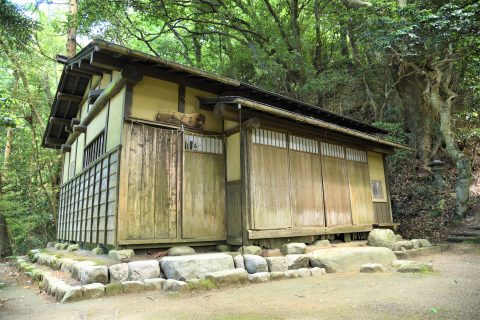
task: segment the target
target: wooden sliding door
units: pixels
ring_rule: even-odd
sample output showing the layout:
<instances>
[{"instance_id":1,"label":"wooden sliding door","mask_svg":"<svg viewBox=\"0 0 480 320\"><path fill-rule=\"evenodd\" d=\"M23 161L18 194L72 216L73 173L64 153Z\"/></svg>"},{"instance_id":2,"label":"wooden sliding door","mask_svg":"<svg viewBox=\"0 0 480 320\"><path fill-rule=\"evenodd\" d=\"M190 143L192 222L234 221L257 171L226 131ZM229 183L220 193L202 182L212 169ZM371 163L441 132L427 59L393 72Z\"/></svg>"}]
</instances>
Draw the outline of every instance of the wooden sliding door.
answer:
<instances>
[{"instance_id":1,"label":"wooden sliding door","mask_svg":"<svg viewBox=\"0 0 480 320\"><path fill-rule=\"evenodd\" d=\"M225 209L225 166L223 144L223 138L220 136L209 136L190 133L184 133L184 143L183 192L182 225L182 237L185 239L224 240L226 236Z\"/></svg>"},{"instance_id":2,"label":"wooden sliding door","mask_svg":"<svg viewBox=\"0 0 480 320\"><path fill-rule=\"evenodd\" d=\"M119 240L175 239L177 235L176 231L177 217L177 157L178 135L176 130L162 129L145 125L125 123L124 132L124 146L122 152L122 173L121 177L122 189L120 195L126 205L125 212L121 213L126 215L120 219Z\"/></svg>"},{"instance_id":3,"label":"wooden sliding door","mask_svg":"<svg viewBox=\"0 0 480 320\"><path fill-rule=\"evenodd\" d=\"M321 143L323 184L325 203L326 227L337 226L351 225L352 223L350 196L347 167L345 156L345 151L343 146L322 142Z\"/></svg>"}]
</instances>

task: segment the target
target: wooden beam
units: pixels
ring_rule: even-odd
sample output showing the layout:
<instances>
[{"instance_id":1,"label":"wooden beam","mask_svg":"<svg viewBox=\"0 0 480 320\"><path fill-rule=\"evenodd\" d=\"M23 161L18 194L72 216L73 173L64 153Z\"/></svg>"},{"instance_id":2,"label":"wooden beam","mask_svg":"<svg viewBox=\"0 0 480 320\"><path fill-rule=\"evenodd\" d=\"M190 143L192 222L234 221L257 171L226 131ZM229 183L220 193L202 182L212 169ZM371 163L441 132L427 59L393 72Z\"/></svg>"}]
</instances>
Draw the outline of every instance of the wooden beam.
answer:
<instances>
[{"instance_id":1,"label":"wooden beam","mask_svg":"<svg viewBox=\"0 0 480 320\"><path fill-rule=\"evenodd\" d=\"M50 145L54 145L58 146L62 145L65 141L65 139L57 138L46 137L45 140L45 144Z\"/></svg>"},{"instance_id":2,"label":"wooden beam","mask_svg":"<svg viewBox=\"0 0 480 320\"><path fill-rule=\"evenodd\" d=\"M242 125L237 125L231 128L224 131L225 136L227 136L227 137L236 133L240 132L240 128L242 127L247 129L258 128L260 127L260 120L257 118L250 118L242 123Z\"/></svg>"},{"instance_id":3,"label":"wooden beam","mask_svg":"<svg viewBox=\"0 0 480 320\"><path fill-rule=\"evenodd\" d=\"M71 69L66 69L65 72L65 74L75 76L86 78L90 78L91 76L87 74L76 71L70 70Z\"/></svg>"},{"instance_id":4,"label":"wooden beam","mask_svg":"<svg viewBox=\"0 0 480 320\"><path fill-rule=\"evenodd\" d=\"M50 117L49 119L49 123L53 125L54 124L65 125L70 124L71 120L71 119L62 118L54 117Z\"/></svg>"},{"instance_id":5,"label":"wooden beam","mask_svg":"<svg viewBox=\"0 0 480 320\"><path fill-rule=\"evenodd\" d=\"M74 125L73 128L73 132L86 133L87 131L87 126L81 125Z\"/></svg>"},{"instance_id":6,"label":"wooden beam","mask_svg":"<svg viewBox=\"0 0 480 320\"><path fill-rule=\"evenodd\" d=\"M178 87L178 112L183 113L185 113L185 85L181 84L179 84Z\"/></svg>"},{"instance_id":7,"label":"wooden beam","mask_svg":"<svg viewBox=\"0 0 480 320\"><path fill-rule=\"evenodd\" d=\"M105 73L107 74L111 74L112 72L112 70L93 66L89 63L89 60L81 60L77 62L78 67L81 69L93 72L96 72L101 74Z\"/></svg>"},{"instance_id":8,"label":"wooden beam","mask_svg":"<svg viewBox=\"0 0 480 320\"><path fill-rule=\"evenodd\" d=\"M92 75L101 76L103 75L103 72L94 71L83 68L78 67L78 65L73 65L69 68L71 68L71 70L77 72L85 74L89 76L94 76Z\"/></svg>"},{"instance_id":9,"label":"wooden beam","mask_svg":"<svg viewBox=\"0 0 480 320\"><path fill-rule=\"evenodd\" d=\"M81 120L77 118L72 118L70 122L70 127L72 127L72 128L76 125L80 124Z\"/></svg>"},{"instance_id":10,"label":"wooden beam","mask_svg":"<svg viewBox=\"0 0 480 320\"><path fill-rule=\"evenodd\" d=\"M92 66L104 69L120 71L127 62L126 61L119 58L120 57L115 57L101 52L95 51L91 53L90 60L91 61L89 61Z\"/></svg>"},{"instance_id":11,"label":"wooden beam","mask_svg":"<svg viewBox=\"0 0 480 320\"><path fill-rule=\"evenodd\" d=\"M95 101L101 94L104 90L105 89L93 89L95 90L91 90L88 95L88 99L90 104L94 103Z\"/></svg>"},{"instance_id":12,"label":"wooden beam","mask_svg":"<svg viewBox=\"0 0 480 320\"><path fill-rule=\"evenodd\" d=\"M57 62L62 64L66 64L69 59L68 57L61 55L56 55L56 60Z\"/></svg>"},{"instance_id":13,"label":"wooden beam","mask_svg":"<svg viewBox=\"0 0 480 320\"><path fill-rule=\"evenodd\" d=\"M61 152L63 153L72 151L71 150L71 145L63 144L61 146Z\"/></svg>"},{"instance_id":14,"label":"wooden beam","mask_svg":"<svg viewBox=\"0 0 480 320\"><path fill-rule=\"evenodd\" d=\"M77 103L79 103L82 99L83 98L82 96L65 93L63 93L59 92L58 94L57 92L57 99L60 100L67 101L71 101Z\"/></svg>"},{"instance_id":15,"label":"wooden beam","mask_svg":"<svg viewBox=\"0 0 480 320\"><path fill-rule=\"evenodd\" d=\"M299 227L280 229L256 230L248 230L248 235L249 239L261 239L280 238L302 236L308 236L330 234L344 233L367 232L371 231L374 227L370 224L365 225L353 225L347 226L325 227Z\"/></svg>"}]
</instances>

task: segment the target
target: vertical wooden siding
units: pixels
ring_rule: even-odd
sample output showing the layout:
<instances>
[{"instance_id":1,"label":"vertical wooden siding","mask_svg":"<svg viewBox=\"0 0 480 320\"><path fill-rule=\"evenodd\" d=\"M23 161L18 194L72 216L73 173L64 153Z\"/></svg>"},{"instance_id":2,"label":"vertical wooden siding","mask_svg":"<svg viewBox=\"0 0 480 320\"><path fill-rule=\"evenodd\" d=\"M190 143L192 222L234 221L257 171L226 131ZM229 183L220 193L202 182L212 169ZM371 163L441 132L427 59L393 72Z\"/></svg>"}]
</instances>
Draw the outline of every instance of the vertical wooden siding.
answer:
<instances>
[{"instance_id":1,"label":"vertical wooden siding","mask_svg":"<svg viewBox=\"0 0 480 320\"><path fill-rule=\"evenodd\" d=\"M290 150L290 183L291 202L293 225L298 227L305 226L325 226L324 214L322 176L322 172L320 155L316 154Z\"/></svg>"},{"instance_id":2,"label":"vertical wooden siding","mask_svg":"<svg viewBox=\"0 0 480 320\"><path fill-rule=\"evenodd\" d=\"M365 162L359 162L347 160L347 161L350 195L351 199L352 219L353 224L374 224L374 216L373 207L368 169L368 164Z\"/></svg>"},{"instance_id":3,"label":"vertical wooden siding","mask_svg":"<svg viewBox=\"0 0 480 320\"><path fill-rule=\"evenodd\" d=\"M73 179L61 187L59 198L58 239L62 240L79 242L109 244L114 245L115 235L114 227L116 211L117 176L118 158L118 150L113 151L104 155L94 163L93 163Z\"/></svg>"},{"instance_id":4,"label":"vertical wooden siding","mask_svg":"<svg viewBox=\"0 0 480 320\"><path fill-rule=\"evenodd\" d=\"M291 227L292 223L290 207L289 170L289 163L288 150L282 147L278 147L256 144L251 144L250 172L251 204L255 229L269 229Z\"/></svg>"},{"instance_id":5,"label":"vertical wooden siding","mask_svg":"<svg viewBox=\"0 0 480 320\"><path fill-rule=\"evenodd\" d=\"M352 223L350 201L350 195L348 181L348 176L346 164L346 160L344 159L322 156L322 163L323 181L325 204L326 226L334 226L351 225Z\"/></svg>"},{"instance_id":6,"label":"vertical wooden siding","mask_svg":"<svg viewBox=\"0 0 480 320\"><path fill-rule=\"evenodd\" d=\"M220 240L225 239L226 235L225 210L225 166L223 154L204 153L189 151L184 151L183 189L182 238Z\"/></svg>"},{"instance_id":7,"label":"vertical wooden siding","mask_svg":"<svg viewBox=\"0 0 480 320\"><path fill-rule=\"evenodd\" d=\"M226 191L226 214L227 236L227 242L230 244L241 244L242 238L242 226L244 225L242 222L242 212L241 214L242 207L241 200L242 184L239 180L235 182L227 182Z\"/></svg>"},{"instance_id":8,"label":"vertical wooden siding","mask_svg":"<svg viewBox=\"0 0 480 320\"><path fill-rule=\"evenodd\" d=\"M177 195L176 188L178 135L176 131L128 123L125 123L124 140L124 147L122 151L122 178L122 189L120 195L125 202L119 214L119 224L122 224L118 236L119 240L171 239L176 238L177 209Z\"/></svg>"},{"instance_id":9,"label":"vertical wooden siding","mask_svg":"<svg viewBox=\"0 0 480 320\"><path fill-rule=\"evenodd\" d=\"M373 205L374 210L375 214L375 223L382 224L387 224L392 223L390 211L390 207L388 202L377 202L373 203Z\"/></svg>"}]
</instances>

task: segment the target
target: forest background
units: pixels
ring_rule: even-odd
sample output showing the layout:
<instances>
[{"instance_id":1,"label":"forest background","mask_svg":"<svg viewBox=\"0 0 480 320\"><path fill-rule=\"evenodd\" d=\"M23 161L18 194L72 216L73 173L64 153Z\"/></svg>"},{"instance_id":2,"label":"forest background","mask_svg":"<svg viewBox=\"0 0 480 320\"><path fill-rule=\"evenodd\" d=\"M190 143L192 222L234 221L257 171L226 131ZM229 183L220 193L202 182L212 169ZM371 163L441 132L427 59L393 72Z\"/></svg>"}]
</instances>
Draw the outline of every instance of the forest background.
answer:
<instances>
[{"instance_id":1,"label":"forest background","mask_svg":"<svg viewBox=\"0 0 480 320\"><path fill-rule=\"evenodd\" d=\"M372 0L368 2L359 0L157 0L153 1L117 0L111 1L89 0L0 1L0 187L0 256L23 253L30 248L43 246L47 241L54 240L60 178L61 152L41 147L42 137L62 67L56 58L57 54L72 56L94 38L100 38L184 64L253 84L390 130L387 138L411 146L417 152L399 151L388 159L394 221L401 223L400 232L406 237L426 237L436 241L446 238L452 229L472 218L480 209L480 6L478 1L459 0L449 1ZM432 170L431 161L441 161L440 170Z\"/></svg>"}]
</instances>

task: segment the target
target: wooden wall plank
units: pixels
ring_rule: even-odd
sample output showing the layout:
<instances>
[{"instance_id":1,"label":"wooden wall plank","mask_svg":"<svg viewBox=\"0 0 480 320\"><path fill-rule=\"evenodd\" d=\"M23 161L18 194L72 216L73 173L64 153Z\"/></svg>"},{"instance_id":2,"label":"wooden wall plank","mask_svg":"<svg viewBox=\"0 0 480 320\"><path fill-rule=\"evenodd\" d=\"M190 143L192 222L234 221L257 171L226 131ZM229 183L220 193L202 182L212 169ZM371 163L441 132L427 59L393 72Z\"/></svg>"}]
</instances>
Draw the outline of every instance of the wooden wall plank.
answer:
<instances>
[{"instance_id":1,"label":"wooden wall plank","mask_svg":"<svg viewBox=\"0 0 480 320\"><path fill-rule=\"evenodd\" d=\"M318 154L295 151L290 150L290 182L291 206L293 226L297 227L304 226L325 226L324 212L323 195L322 177L321 160Z\"/></svg>"},{"instance_id":2,"label":"wooden wall plank","mask_svg":"<svg viewBox=\"0 0 480 320\"><path fill-rule=\"evenodd\" d=\"M342 159L323 156L322 161L323 182L326 219L326 226L339 226L352 224L348 180L346 164L346 160Z\"/></svg>"},{"instance_id":3,"label":"wooden wall plank","mask_svg":"<svg viewBox=\"0 0 480 320\"><path fill-rule=\"evenodd\" d=\"M176 237L177 202L176 195L176 166L178 137L176 131L129 123L125 123L125 146L122 155L122 168L125 172L121 172L120 197L119 218L127 221L118 234L118 241L157 239ZM123 224L121 219L118 224Z\"/></svg>"},{"instance_id":4,"label":"wooden wall plank","mask_svg":"<svg viewBox=\"0 0 480 320\"><path fill-rule=\"evenodd\" d=\"M392 223L390 211L390 207L388 202L374 202L373 205L376 220L375 223L381 224L388 223Z\"/></svg>"},{"instance_id":5,"label":"wooden wall plank","mask_svg":"<svg viewBox=\"0 0 480 320\"><path fill-rule=\"evenodd\" d=\"M201 239L208 238L222 240L226 238L225 212L225 165L223 155L184 151L184 158L183 204L182 227L182 238Z\"/></svg>"},{"instance_id":6,"label":"wooden wall plank","mask_svg":"<svg viewBox=\"0 0 480 320\"><path fill-rule=\"evenodd\" d=\"M250 172L251 205L255 229L270 228L279 228L290 227L292 223L290 208L288 161L288 152L286 148L280 148L252 143L250 161L251 161Z\"/></svg>"},{"instance_id":7,"label":"wooden wall plank","mask_svg":"<svg viewBox=\"0 0 480 320\"><path fill-rule=\"evenodd\" d=\"M368 169L368 164L363 162L347 161L350 194L352 215L352 220L353 224L363 224L374 223L374 215L369 176Z\"/></svg>"},{"instance_id":8,"label":"wooden wall plank","mask_svg":"<svg viewBox=\"0 0 480 320\"><path fill-rule=\"evenodd\" d=\"M242 228L241 205L241 181L227 183L226 190L226 215L227 237L227 242L230 244L242 244Z\"/></svg>"}]
</instances>

